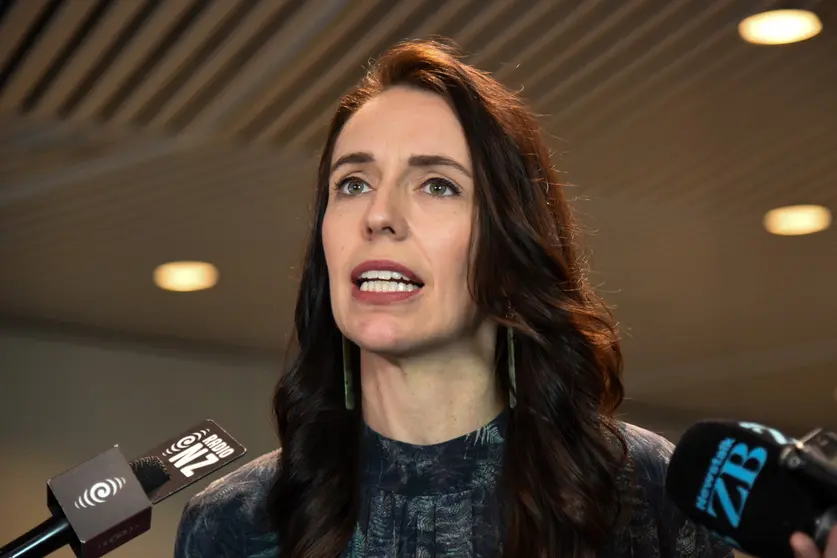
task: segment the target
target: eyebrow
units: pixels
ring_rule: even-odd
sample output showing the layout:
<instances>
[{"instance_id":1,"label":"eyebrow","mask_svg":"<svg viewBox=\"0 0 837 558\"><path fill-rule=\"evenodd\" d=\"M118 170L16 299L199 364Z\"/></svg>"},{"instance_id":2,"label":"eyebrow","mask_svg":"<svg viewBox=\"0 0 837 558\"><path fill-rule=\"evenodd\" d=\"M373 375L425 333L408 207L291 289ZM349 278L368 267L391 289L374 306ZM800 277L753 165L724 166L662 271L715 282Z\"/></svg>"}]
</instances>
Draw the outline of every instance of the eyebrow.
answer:
<instances>
[{"instance_id":1,"label":"eyebrow","mask_svg":"<svg viewBox=\"0 0 837 558\"><path fill-rule=\"evenodd\" d=\"M454 168L470 178L472 177L471 173L461 164L451 158L441 155L413 155L408 160L409 166L421 168L422 167L445 166ZM372 154L365 152L357 152L344 155L339 158L332 164L331 169L332 173L342 166L353 164L361 164L373 162L375 160Z\"/></svg>"}]
</instances>

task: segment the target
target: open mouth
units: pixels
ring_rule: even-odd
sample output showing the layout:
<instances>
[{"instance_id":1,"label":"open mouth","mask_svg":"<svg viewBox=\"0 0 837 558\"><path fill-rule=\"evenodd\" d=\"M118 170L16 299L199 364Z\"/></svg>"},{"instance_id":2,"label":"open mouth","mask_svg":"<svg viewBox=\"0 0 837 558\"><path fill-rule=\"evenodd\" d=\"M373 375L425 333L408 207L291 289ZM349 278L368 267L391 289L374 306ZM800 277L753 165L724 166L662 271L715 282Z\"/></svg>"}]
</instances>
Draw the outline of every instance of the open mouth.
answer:
<instances>
[{"instance_id":1,"label":"open mouth","mask_svg":"<svg viewBox=\"0 0 837 558\"><path fill-rule=\"evenodd\" d=\"M417 280L411 278L402 273L396 271L382 270L368 270L360 274L355 280L355 284L362 292L379 292L383 293L402 292L411 292L421 288L425 285Z\"/></svg>"}]
</instances>

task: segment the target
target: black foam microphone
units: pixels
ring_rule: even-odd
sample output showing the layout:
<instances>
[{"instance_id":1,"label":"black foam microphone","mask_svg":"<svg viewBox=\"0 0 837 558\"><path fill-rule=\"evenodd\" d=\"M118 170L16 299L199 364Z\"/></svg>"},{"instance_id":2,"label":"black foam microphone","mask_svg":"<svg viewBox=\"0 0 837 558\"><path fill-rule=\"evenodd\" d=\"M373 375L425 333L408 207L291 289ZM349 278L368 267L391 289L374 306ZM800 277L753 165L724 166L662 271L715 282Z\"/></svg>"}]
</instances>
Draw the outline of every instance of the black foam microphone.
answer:
<instances>
[{"instance_id":1,"label":"black foam microphone","mask_svg":"<svg viewBox=\"0 0 837 558\"><path fill-rule=\"evenodd\" d=\"M705 421L695 424L684 433L671 457L665 482L667 494L684 515L704 526L731 545L749 554L765 558L794 558L789 539L794 532L807 533L822 549L829 531L834 526L837 507L837 461L831 464L827 453L836 448L828 448L822 443L832 435L818 430L800 441L786 437L779 431L755 423L739 422Z\"/></svg>"},{"instance_id":2,"label":"black foam microphone","mask_svg":"<svg viewBox=\"0 0 837 558\"><path fill-rule=\"evenodd\" d=\"M215 422L209 419L163 443L129 463L116 446L83 463L49 480L47 484L47 503L52 517L0 549L0 558L41 558L69 544L78 558L98 558L147 531L151 524L151 506L244 455L247 451Z\"/></svg>"}]
</instances>

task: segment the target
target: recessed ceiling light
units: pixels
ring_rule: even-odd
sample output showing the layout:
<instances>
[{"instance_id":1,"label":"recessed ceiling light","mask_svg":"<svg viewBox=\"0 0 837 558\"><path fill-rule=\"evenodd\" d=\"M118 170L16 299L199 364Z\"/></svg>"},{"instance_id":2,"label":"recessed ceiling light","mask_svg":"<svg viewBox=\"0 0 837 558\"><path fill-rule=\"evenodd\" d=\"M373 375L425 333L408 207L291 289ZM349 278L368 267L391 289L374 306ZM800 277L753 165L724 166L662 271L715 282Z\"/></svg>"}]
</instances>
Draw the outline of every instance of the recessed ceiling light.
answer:
<instances>
[{"instance_id":1,"label":"recessed ceiling light","mask_svg":"<svg viewBox=\"0 0 837 558\"><path fill-rule=\"evenodd\" d=\"M155 284L162 289L179 292L189 292L207 289L213 287L218 281L218 271L216 267L209 263L197 261L175 261L162 264L156 268L153 275Z\"/></svg>"},{"instance_id":2,"label":"recessed ceiling light","mask_svg":"<svg viewBox=\"0 0 837 558\"><path fill-rule=\"evenodd\" d=\"M738 27L739 33L745 41L756 44L769 45L778 45L803 41L820 33L822 29L822 22L816 14L807 10L791 9L764 11L741 20Z\"/></svg>"},{"instance_id":3,"label":"recessed ceiling light","mask_svg":"<svg viewBox=\"0 0 837 558\"><path fill-rule=\"evenodd\" d=\"M764 217L763 223L767 231L776 235L791 236L811 234L827 229L830 225L832 220L831 213L827 208L817 205L797 205L777 208L767 212Z\"/></svg>"}]
</instances>

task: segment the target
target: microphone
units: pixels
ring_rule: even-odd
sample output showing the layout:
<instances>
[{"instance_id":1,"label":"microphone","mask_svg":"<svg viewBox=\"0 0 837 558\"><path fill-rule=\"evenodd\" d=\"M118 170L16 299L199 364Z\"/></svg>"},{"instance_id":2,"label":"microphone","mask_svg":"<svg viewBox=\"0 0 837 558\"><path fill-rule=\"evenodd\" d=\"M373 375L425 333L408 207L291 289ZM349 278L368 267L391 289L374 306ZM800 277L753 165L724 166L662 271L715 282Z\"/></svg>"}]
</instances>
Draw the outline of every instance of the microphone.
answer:
<instances>
[{"instance_id":1,"label":"microphone","mask_svg":"<svg viewBox=\"0 0 837 558\"><path fill-rule=\"evenodd\" d=\"M128 463L117 446L47 481L47 505L53 516L0 549L0 558L41 558L68 544L79 558L98 558L149 530L151 523L151 506L243 456L247 450L210 418L163 443Z\"/></svg>"},{"instance_id":2,"label":"microphone","mask_svg":"<svg viewBox=\"0 0 837 558\"><path fill-rule=\"evenodd\" d=\"M787 437L777 430L756 423L723 421L703 421L692 426L684 434L676 447L669 463L665 484L666 493L682 513L697 523L703 525L730 545L746 553L764 558L794 558L789 538L795 532L807 533L823 549L829 532L837 523L837 435L817 430L799 440Z\"/></svg>"},{"instance_id":3,"label":"microphone","mask_svg":"<svg viewBox=\"0 0 837 558\"><path fill-rule=\"evenodd\" d=\"M59 491L63 492L65 479L57 477L48 482L48 505L54 515L1 549L0 554L3 558L12 558L38 556L44 556L68 544L72 544L75 537L69 520L60 509L60 505L54 495L55 486L59 486ZM168 481L170 476L164 464L160 459L149 458L134 461L128 464L136 480L107 474L99 477L106 480L93 484L72 502L75 509L85 509L104 503L104 499L125 488L129 483L138 482L144 494L154 491ZM72 471L95 468L100 471L105 467L104 462L118 467L123 459L118 449L114 448L76 468ZM131 519L137 522L137 526L129 525L138 535L143 526L147 529L150 525L150 514L145 514L143 510ZM143 506L143 499L132 498L133 502ZM133 509L132 505L126 506L122 509ZM149 516L145 526L145 515ZM147 507L150 513L150 502ZM91 467L91 461L96 462Z\"/></svg>"}]
</instances>

